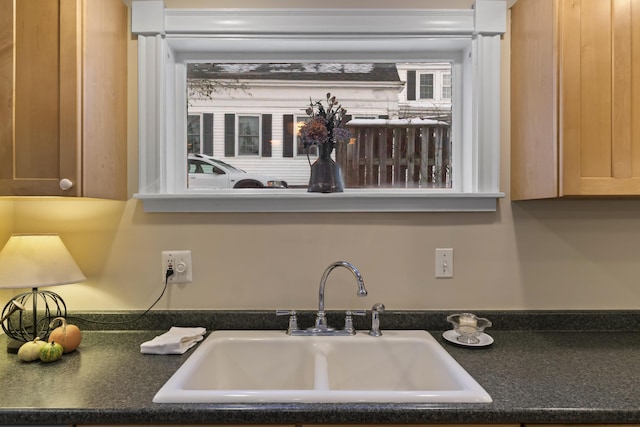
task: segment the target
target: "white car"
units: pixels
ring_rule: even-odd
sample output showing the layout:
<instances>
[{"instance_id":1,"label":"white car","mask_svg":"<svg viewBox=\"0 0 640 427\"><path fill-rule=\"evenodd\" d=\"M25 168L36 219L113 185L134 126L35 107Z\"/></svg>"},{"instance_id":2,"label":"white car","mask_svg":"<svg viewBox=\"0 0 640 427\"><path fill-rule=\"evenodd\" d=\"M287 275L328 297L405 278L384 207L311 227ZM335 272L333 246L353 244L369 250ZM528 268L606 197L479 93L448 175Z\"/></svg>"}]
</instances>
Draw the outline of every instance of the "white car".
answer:
<instances>
[{"instance_id":1,"label":"white car","mask_svg":"<svg viewBox=\"0 0 640 427\"><path fill-rule=\"evenodd\" d=\"M213 188L217 189L236 188L287 188L288 185L286 181L275 178L253 173L249 173L217 159L201 154L188 154L188 168L189 188Z\"/></svg>"}]
</instances>

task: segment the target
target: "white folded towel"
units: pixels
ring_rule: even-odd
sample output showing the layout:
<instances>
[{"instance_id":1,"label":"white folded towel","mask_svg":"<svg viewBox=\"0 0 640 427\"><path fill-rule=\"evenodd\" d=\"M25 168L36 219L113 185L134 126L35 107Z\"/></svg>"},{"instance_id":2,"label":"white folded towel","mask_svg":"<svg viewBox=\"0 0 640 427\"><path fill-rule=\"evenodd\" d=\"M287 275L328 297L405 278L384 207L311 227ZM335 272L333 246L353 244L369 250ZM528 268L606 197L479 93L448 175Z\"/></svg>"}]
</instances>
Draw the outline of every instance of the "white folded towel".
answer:
<instances>
[{"instance_id":1,"label":"white folded towel","mask_svg":"<svg viewBox=\"0 0 640 427\"><path fill-rule=\"evenodd\" d=\"M206 329L202 327L184 328L186 327L171 327L169 331L152 339L152 340L145 342L140 345L141 353L152 354L183 354L190 348L203 339Z\"/></svg>"}]
</instances>

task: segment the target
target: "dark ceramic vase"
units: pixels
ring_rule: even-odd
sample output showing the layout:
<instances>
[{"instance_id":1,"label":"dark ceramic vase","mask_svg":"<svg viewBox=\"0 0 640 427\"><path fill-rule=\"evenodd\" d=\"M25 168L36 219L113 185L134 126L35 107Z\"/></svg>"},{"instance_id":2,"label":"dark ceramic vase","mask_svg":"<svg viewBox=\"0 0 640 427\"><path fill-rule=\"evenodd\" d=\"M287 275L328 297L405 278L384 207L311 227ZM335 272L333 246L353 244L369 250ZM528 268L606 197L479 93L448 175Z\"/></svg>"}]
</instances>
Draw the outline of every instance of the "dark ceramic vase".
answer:
<instances>
[{"instance_id":1,"label":"dark ceramic vase","mask_svg":"<svg viewBox=\"0 0 640 427\"><path fill-rule=\"evenodd\" d=\"M311 166L310 178L308 188L308 192L318 192L323 193L344 192L344 184L341 167L331 157L332 146L330 149L323 149L324 147L320 147L320 155L316 161Z\"/></svg>"}]
</instances>

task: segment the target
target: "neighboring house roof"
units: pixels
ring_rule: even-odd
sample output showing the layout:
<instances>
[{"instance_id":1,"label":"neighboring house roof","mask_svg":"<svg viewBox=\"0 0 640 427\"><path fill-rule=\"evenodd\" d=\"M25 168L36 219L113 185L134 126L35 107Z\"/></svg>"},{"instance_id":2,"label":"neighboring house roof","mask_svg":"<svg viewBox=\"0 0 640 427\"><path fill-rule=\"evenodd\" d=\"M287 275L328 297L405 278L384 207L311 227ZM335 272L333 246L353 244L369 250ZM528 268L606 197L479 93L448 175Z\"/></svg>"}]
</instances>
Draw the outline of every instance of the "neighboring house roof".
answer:
<instances>
[{"instance_id":1,"label":"neighboring house roof","mask_svg":"<svg viewBox=\"0 0 640 427\"><path fill-rule=\"evenodd\" d=\"M315 63L243 64L239 63L229 64L199 63L189 63L187 69L187 77L197 79L228 79L293 80L349 81L368 82L400 82L400 78L394 63Z\"/></svg>"}]
</instances>

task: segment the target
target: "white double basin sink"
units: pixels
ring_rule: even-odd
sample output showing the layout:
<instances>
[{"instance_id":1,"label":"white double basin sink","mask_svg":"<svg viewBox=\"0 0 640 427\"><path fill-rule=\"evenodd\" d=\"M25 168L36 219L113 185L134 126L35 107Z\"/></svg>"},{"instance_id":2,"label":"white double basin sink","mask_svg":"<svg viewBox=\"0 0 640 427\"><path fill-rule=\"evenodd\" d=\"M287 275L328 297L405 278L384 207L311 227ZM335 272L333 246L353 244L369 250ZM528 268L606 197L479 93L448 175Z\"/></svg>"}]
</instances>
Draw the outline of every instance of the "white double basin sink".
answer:
<instances>
[{"instance_id":1,"label":"white double basin sink","mask_svg":"<svg viewBox=\"0 0 640 427\"><path fill-rule=\"evenodd\" d=\"M288 336L282 331L213 331L156 394L153 401L157 403L243 403L266 402L375 402L480 403L493 401L488 394L427 331L385 331L381 337L371 337L363 331L349 337L319 336Z\"/></svg>"}]
</instances>

